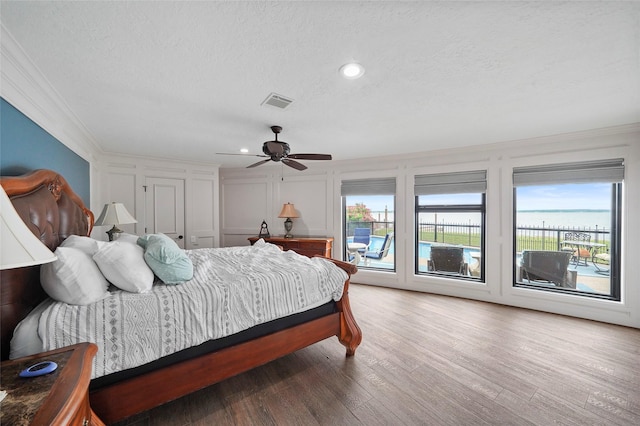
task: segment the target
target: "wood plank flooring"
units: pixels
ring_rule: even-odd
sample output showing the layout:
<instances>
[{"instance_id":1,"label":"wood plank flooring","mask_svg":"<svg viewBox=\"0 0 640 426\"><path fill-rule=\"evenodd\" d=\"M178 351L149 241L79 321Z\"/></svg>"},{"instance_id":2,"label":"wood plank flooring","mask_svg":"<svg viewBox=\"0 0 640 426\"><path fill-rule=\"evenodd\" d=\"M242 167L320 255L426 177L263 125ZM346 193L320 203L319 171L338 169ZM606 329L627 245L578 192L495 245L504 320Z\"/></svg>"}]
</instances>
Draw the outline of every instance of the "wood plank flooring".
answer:
<instances>
[{"instance_id":1,"label":"wood plank flooring","mask_svg":"<svg viewBox=\"0 0 640 426\"><path fill-rule=\"evenodd\" d=\"M126 420L118 425L403 425L640 425L640 330L557 315L463 299L353 284L350 293L354 314L363 332L363 341L353 358L345 358L345 350L334 337L256 369Z\"/></svg>"}]
</instances>

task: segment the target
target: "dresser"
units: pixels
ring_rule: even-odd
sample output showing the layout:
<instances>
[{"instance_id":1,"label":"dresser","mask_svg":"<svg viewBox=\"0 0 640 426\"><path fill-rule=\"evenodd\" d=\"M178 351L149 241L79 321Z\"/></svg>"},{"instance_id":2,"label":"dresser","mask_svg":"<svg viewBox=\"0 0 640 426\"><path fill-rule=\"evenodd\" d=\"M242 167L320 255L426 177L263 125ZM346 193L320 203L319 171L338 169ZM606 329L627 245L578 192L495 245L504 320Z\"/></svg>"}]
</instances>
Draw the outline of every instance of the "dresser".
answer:
<instances>
[{"instance_id":1,"label":"dresser","mask_svg":"<svg viewBox=\"0 0 640 426\"><path fill-rule=\"evenodd\" d=\"M1 388L7 392L5 399L1 402L0 423L4 425L61 425L104 426L103 422L95 415L90 406L88 390L92 368L92 361L98 347L91 343L82 343L51 351L1 363ZM19 373L27 367L43 361L53 361L58 365L57 369L48 374L36 377L26 378L19 377Z\"/></svg>"},{"instance_id":2,"label":"dresser","mask_svg":"<svg viewBox=\"0 0 640 426\"><path fill-rule=\"evenodd\" d=\"M332 254L333 237L298 237L292 238L276 237L264 238L264 241L281 246L285 250L292 250L302 255L310 257L316 255L320 255L331 258ZM260 238L258 237L250 237L249 240L252 246Z\"/></svg>"}]
</instances>

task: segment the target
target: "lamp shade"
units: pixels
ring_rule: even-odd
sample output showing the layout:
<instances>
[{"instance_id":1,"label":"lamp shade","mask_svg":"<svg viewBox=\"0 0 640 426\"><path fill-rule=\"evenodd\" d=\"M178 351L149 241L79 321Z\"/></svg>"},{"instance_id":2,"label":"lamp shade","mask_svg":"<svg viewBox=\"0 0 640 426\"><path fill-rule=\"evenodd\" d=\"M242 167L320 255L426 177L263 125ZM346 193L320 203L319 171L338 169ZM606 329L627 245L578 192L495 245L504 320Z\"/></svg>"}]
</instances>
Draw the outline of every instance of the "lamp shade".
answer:
<instances>
[{"instance_id":1,"label":"lamp shade","mask_svg":"<svg viewBox=\"0 0 640 426\"><path fill-rule=\"evenodd\" d=\"M113 202L113 203L105 205L100 215L94 224L96 226L111 225L128 224L137 223L137 220L130 214L122 203L117 203Z\"/></svg>"},{"instance_id":2,"label":"lamp shade","mask_svg":"<svg viewBox=\"0 0 640 426\"><path fill-rule=\"evenodd\" d=\"M285 203L287 204L284 204L282 209L278 217L281 218L298 218L299 216L293 204L289 203Z\"/></svg>"},{"instance_id":3,"label":"lamp shade","mask_svg":"<svg viewBox=\"0 0 640 426\"><path fill-rule=\"evenodd\" d=\"M26 225L13 206L4 189L0 187L0 244L1 248L0 253L0 269L2 270L36 265L51 262L58 259L33 233Z\"/></svg>"}]
</instances>

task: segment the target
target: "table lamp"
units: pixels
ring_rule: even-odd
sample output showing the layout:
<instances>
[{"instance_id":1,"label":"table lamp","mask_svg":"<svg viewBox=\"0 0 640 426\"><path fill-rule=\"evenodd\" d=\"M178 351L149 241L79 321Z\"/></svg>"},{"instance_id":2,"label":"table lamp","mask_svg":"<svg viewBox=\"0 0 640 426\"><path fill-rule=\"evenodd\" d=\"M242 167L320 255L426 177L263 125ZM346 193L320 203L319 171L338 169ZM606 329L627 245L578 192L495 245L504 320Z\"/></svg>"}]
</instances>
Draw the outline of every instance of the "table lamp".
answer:
<instances>
[{"instance_id":1,"label":"table lamp","mask_svg":"<svg viewBox=\"0 0 640 426\"><path fill-rule=\"evenodd\" d=\"M109 241L113 241L115 236L117 238L118 234L124 232L118 228L116 225L137 223L137 220L130 214L122 203L117 203L113 202L113 203L105 205L100 215L93 225L97 226L114 225L107 233L109 237Z\"/></svg>"},{"instance_id":2,"label":"table lamp","mask_svg":"<svg viewBox=\"0 0 640 426\"><path fill-rule=\"evenodd\" d=\"M286 218L284 225L286 231L285 238L291 238L294 236L290 233L292 229L292 222L291 218L298 218L299 216L293 204L287 203L283 205L283 207L278 217L281 218Z\"/></svg>"},{"instance_id":3,"label":"table lamp","mask_svg":"<svg viewBox=\"0 0 640 426\"><path fill-rule=\"evenodd\" d=\"M17 268L36 265L51 262L58 259L33 233L27 226L17 212L3 188L0 187L0 239L1 243L0 258L0 270Z\"/></svg>"}]
</instances>

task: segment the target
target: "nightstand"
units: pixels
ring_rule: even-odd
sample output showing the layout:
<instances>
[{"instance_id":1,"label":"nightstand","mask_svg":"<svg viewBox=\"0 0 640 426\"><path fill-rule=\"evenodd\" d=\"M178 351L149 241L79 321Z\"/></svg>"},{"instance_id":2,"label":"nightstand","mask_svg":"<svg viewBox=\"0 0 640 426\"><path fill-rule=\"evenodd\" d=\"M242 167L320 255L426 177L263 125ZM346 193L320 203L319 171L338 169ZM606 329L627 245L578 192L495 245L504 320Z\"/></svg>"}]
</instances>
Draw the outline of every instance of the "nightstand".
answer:
<instances>
[{"instance_id":1,"label":"nightstand","mask_svg":"<svg viewBox=\"0 0 640 426\"><path fill-rule=\"evenodd\" d=\"M90 407L88 389L91 376L92 361L98 347L92 343L82 343L63 348L18 359L2 362L0 389L5 390L8 394L1 403L0 424L13 425L91 425L104 426L103 422L95 415ZM54 361L59 366L56 370L46 375L30 378L19 377L19 373L27 367L45 360Z\"/></svg>"}]
</instances>

